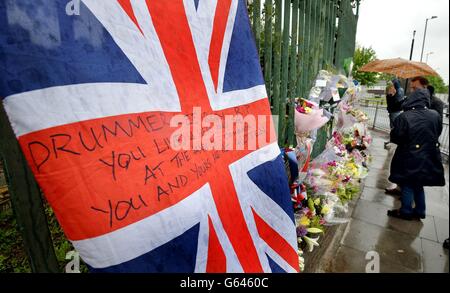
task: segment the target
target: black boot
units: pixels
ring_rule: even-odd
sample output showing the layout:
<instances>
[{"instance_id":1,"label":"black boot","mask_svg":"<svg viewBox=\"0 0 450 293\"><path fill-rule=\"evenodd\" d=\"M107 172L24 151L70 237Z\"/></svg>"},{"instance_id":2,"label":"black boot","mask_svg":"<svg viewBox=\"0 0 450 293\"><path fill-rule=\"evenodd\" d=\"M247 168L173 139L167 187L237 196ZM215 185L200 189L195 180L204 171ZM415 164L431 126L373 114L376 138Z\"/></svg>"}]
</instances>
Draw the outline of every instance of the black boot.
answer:
<instances>
[{"instance_id":1,"label":"black boot","mask_svg":"<svg viewBox=\"0 0 450 293\"><path fill-rule=\"evenodd\" d=\"M445 240L443 245L444 249L447 249L448 251L449 247L449 239Z\"/></svg>"}]
</instances>

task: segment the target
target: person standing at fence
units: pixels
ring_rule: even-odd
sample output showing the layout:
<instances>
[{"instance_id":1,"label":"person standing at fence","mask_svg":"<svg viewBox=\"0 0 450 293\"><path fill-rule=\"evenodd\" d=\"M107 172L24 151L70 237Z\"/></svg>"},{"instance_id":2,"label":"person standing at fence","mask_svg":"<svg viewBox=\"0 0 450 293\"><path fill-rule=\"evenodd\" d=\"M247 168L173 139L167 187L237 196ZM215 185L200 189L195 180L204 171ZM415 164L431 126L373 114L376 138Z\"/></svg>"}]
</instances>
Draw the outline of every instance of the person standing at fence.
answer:
<instances>
[{"instance_id":1,"label":"person standing at fence","mask_svg":"<svg viewBox=\"0 0 450 293\"><path fill-rule=\"evenodd\" d=\"M390 127L392 130L394 121L402 112L402 104L404 100L404 91L400 84L399 80L395 79L390 83L388 85L387 94L386 98L387 102L387 110L389 114L390 123ZM385 142L385 147L386 149L387 145L391 142Z\"/></svg>"},{"instance_id":2,"label":"person standing at fence","mask_svg":"<svg viewBox=\"0 0 450 293\"><path fill-rule=\"evenodd\" d=\"M435 89L433 86L429 85L428 86L427 88L429 92L431 97L430 100L430 109L437 111L442 119L444 118L444 102L435 96Z\"/></svg>"},{"instance_id":3,"label":"person standing at fence","mask_svg":"<svg viewBox=\"0 0 450 293\"><path fill-rule=\"evenodd\" d=\"M442 120L437 112L429 109L430 103L430 95L427 89L428 81L422 77L413 78L411 85L413 92L403 104L403 112L394 122L394 127L391 132L391 141L398 145L391 166L391 175L389 180L397 184L401 187L402 195L401 200L402 204L401 209L388 211L388 216L394 217L406 220L421 219L425 219L426 215L426 210L424 186L445 186L444 168L442 162L439 142L439 138L442 132Z\"/></svg>"},{"instance_id":4,"label":"person standing at fence","mask_svg":"<svg viewBox=\"0 0 450 293\"><path fill-rule=\"evenodd\" d=\"M394 122L397 117L402 113L402 105L405 99L405 95L404 90L401 85L398 79L393 79L388 85L387 90L387 94L386 98L387 102L387 110L389 114L390 126L391 130L394 126ZM393 195L401 195L401 190L396 184L392 184L391 186L385 189L385 193ZM384 143L384 148L388 150L388 146L390 143L390 141Z\"/></svg>"}]
</instances>

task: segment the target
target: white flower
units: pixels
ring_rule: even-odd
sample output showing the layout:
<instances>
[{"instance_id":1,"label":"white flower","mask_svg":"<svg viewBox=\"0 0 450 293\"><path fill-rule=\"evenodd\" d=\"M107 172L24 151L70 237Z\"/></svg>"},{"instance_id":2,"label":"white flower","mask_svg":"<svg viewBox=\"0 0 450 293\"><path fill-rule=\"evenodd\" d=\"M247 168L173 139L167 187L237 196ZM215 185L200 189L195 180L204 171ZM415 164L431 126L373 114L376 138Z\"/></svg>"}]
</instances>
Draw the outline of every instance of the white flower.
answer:
<instances>
[{"instance_id":1,"label":"white flower","mask_svg":"<svg viewBox=\"0 0 450 293\"><path fill-rule=\"evenodd\" d=\"M303 236L303 240L307 243L309 250L309 252L312 252L316 246L319 247L319 245L318 241L320 237L315 238L315 239L307 237L306 235L304 238Z\"/></svg>"},{"instance_id":2,"label":"white flower","mask_svg":"<svg viewBox=\"0 0 450 293\"><path fill-rule=\"evenodd\" d=\"M305 260L303 256L303 252L300 248L298 251L298 258L300 270L300 272L303 272L305 268Z\"/></svg>"}]
</instances>

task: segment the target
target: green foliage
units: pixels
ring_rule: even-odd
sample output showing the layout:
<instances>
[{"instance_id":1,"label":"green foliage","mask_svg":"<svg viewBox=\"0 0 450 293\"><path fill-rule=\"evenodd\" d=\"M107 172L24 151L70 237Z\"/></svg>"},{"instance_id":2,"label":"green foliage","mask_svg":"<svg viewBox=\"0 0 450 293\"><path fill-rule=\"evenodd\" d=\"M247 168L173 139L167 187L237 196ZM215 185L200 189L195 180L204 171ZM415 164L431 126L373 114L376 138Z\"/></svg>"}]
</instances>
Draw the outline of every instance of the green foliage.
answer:
<instances>
[{"instance_id":1,"label":"green foliage","mask_svg":"<svg viewBox=\"0 0 450 293\"><path fill-rule=\"evenodd\" d=\"M379 80L379 73L363 72L359 71L363 66L375 60L376 58L376 53L371 47L367 48L361 47L357 47L354 56L353 78L359 81L362 85L371 86L376 84Z\"/></svg>"},{"instance_id":2,"label":"green foliage","mask_svg":"<svg viewBox=\"0 0 450 293\"><path fill-rule=\"evenodd\" d=\"M0 273L28 273L32 271L28 261L28 258L23 245L23 239L18 230L18 227L12 210L8 210L0 213ZM65 259L67 252L74 250L73 246L66 238L59 225L51 208L46 204L45 211L47 216L49 228L53 242L56 256L60 266L61 272L64 272L68 260ZM82 273L88 272L87 266L80 260L80 269Z\"/></svg>"},{"instance_id":3,"label":"green foliage","mask_svg":"<svg viewBox=\"0 0 450 293\"><path fill-rule=\"evenodd\" d=\"M27 273L31 272L31 268L28 262L27 256L24 251L23 240L18 230L16 221L11 210L0 213L0 273Z\"/></svg>"},{"instance_id":4,"label":"green foliage","mask_svg":"<svg viewBox=\"0 0 450 293\"><path fill-rule=\"evenodd\" d=\"M315 210L314 200L311 198L309 198L308 201L308 207L310 211L314 212Z\"/></svg>"},{"instance_id":5,"label":"green foliage","mask_svg":"<svg viewBox=\"0 0 450 293\"><path fill-rule=\"evenodd\" d=\"M338 188L337 193L338 196L343 203L345 203L352 200L360 191L360 187L354 183L348 182L345 187Z\"/></svg>"},{"instance_id":6,"label":"green foliage","mask_svg":"<svg viewBox=\"0 0 450 293\"><path fill-rule=\"evenodd\" d=\"M380 80L389 82L390 81L391 81L396 78L396 76L391 74L385 73L380 73L378 77L379 79Z\"/></svg>"},{"instance_id":7,"label":"green foliage","mask_svg":"<svg viewBox=\"0 0 450 293\"><path fill-rule=\"evenodd\" d=\"M436 93L448 94L449 92L449 90L448 85L446 85L443 79L439 76L428 76L427 78L432 86L435 88Z\"/></svg>"},{"instance_id":8,"label":"green foliage","mask_svg":"<svg viewBox=\"0 0 450 293\"><path fill-rule=\"evenodd\" d=\"M309 228L315 228L319 229L323 231L325 230L325 227L324 226L320 224L322 218L320 217L322 216L315 216L311 219L311 223Z\"/></svg>"},{"instance_id":9,"label":"green foliage","mask_svg":"<svg viewBox=\"0 0 450 293\"><path fill-rule=\"evenodd\" d=\"M46 204L45 207L45 211L47 216L49 229L50 229L51 236L54 244L55 253L61 269L63 272L68 261L65 257L67 253L74 250L74 248L70 242L67 239L59 224L51 207ZM80 260L80 271L83 273L87 273L88 269L86 265Z\"/></svg>"}]
</instances>

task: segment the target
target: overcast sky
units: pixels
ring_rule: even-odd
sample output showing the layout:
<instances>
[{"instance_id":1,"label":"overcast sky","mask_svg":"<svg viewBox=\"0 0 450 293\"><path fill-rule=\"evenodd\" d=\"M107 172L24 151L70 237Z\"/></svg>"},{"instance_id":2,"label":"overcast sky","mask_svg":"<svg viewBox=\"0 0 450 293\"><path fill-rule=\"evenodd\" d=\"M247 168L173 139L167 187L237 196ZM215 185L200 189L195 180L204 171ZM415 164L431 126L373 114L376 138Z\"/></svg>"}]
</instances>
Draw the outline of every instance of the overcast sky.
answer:
<instances>
[{"instance_id":1,"label":"overcast sky","mask_svg":"<svg viewBox=\"0 0 450 293\"><path fill-rule=\"evenodd\" d=\"M425 21L432 16L438 16L438 19L429 20L428 25L427 36L424 53L424 63L426 60L426 54L430 52L435 52L429 56L429 60L428 64L440 73L446 83L449 84L449 0L362 0L360 10L360 17L358 26L357 43L365 47L372 47L377 53L379 59L395 58L400 57L409 59L413 31L417 30L415 47L413 60L420 61L423 39L423 35L425 28Z\"/></svg>"}]
</instances>

